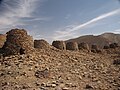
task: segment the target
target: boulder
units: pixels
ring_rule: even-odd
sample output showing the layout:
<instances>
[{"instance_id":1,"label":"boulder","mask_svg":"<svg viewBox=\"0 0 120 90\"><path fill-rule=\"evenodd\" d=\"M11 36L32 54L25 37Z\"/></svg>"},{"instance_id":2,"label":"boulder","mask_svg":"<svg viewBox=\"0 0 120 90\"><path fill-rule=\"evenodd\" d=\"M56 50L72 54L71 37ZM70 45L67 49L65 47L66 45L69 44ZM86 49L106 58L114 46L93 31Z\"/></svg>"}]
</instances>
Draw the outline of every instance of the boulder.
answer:
<instances>
[{"instance_id":1,"label":"boulder","mask_svg":"<svg viewBox=\"0 0 120 90\"><path fill-rule=\"evenodd\" d=\"M41 71L39 70L38 69L35 73L35 76L38 78L49 78L50 76L50 71L47 69Z\"/></svg>"}]
</instances>

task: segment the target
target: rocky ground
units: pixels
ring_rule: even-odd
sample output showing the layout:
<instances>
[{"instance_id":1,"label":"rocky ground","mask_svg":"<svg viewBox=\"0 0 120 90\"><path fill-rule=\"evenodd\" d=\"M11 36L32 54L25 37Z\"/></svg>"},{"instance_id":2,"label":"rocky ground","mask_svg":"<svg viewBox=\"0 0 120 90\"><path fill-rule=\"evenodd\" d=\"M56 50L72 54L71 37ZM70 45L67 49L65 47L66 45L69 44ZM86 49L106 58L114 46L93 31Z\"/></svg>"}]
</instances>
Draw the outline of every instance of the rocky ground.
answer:
<instances>
[{"instance_id":1,"label":"rocky ground","mask_svg":"<svg viewBox=\"0 0 120 90\"><path fill-rule=\"evenodd\" d=\"M94 53L82 51L64 51L56 49L36 49L36 50L33 54L17 55L5 57L0 56L0 90L120 90L120 57L119 52L115 53L110 53L109 51L109 54L102 53L96 54L98 53Z\"/></svg>"}]
</instances>

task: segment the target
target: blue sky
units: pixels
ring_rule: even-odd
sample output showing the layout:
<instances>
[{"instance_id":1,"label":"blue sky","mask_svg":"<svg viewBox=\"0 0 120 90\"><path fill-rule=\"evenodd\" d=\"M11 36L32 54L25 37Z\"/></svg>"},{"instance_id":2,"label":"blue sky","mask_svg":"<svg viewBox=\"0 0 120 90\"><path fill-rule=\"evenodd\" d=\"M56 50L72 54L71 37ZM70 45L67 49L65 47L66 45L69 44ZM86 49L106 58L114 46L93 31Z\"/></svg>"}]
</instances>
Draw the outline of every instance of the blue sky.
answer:
<instances>
[{"instance_id":1,"label":"blue sky","mask_svg":"<svg viewBox=\"0 0 120 90\"><path fill-rule=\"evenodd\" d=\"M78 37L84 35L93 34L95 35L100 34L105 32L109 32L120 33L120 4L119 0L0 0L0 33L5 33L11 29L14 28L23 28L27 30L29 34L33 36L35 40L36 39L44 39L50 42L54 40L66 40L72 38Z\"/></svg>"}]
</instances>

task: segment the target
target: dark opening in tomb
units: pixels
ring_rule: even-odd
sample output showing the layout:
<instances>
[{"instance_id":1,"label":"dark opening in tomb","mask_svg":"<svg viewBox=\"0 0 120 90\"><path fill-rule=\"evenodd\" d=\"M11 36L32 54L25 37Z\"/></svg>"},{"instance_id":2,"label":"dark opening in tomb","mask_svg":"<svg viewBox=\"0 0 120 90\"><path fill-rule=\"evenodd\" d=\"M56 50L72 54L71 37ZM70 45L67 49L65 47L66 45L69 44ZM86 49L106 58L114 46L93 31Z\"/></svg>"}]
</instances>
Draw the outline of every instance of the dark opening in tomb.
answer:
<instances>
[{"instance_id":1,"label":"dark opening in tomb","mask_svg":"<svg viewBox=\"0 0 120 90\"><path fill-rule=\"evenodd\" d=\"M25 54L25 49L21 48L20 49L20 55Z\"/></svg>"}]
</instances>

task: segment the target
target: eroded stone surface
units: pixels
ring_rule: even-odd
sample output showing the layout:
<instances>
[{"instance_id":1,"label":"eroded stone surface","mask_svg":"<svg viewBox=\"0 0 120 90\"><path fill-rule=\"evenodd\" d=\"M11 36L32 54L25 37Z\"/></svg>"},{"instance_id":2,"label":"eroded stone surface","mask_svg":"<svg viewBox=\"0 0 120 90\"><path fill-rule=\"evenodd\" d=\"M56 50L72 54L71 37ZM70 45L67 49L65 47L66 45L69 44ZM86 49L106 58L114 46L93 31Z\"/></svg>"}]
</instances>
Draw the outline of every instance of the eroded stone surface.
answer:
<instances>
[{"instance_id":1,"label":"eroded stone surface","mask_svg":"<svg viewBox=\"0 0 120 90\"><path fill-rule=\"evenodd\" d=\"M33 38L31 36L27 35L27 32L25 30L21 29L14 29L10 30L10 31L5 34L7 34L6 41L2 49L4 50L4 54L5 56L8 55L14 55L22 52L20 52L21 49L24 50L24 53L30 53L33 49L34 43L33 42Z\"/></svg>"},{"instance_id":2,"label":"eroded stone surface","mask_svg":"<svg viewBox=\"0 0 120 90\"><path fill-rule=\"evenodd\" d=\"M79 50L78 47L78 43L76 42L67 42L66 45L66 49L69 50L77 50L75 51Z\"/></svg>"},{"instance_id":3,"label":"eroded stone surface","mask_svg":"<svg viewBox=\"0 0 120 90\"><path fill-rule=\"evenodd\" d=\"M66 45L64 41L53 41L52 45L56 48L62 50L66 50Z\"/></svg>"},{"instance_id":4,"label":"eroded stone surface","mask_svg":"<svg viewBox=\"0 0 120 90\"><path fill-rule=\"evenodd\" d=\"M4 34L0 34L0 48L2 48L4 44L4 43L6 40L6 35Z\"/></svg>"},{"instance_id":5,"label":"eroded stone surface","mask_svg":"<svg viewBox=\"0 0 120 90\"><path fill-rule=\"evenodd\" d=\"M34 40L34 47L36 48L43 49L47 49L51 48L50 44L46 41L42 39L40 40Z\"/></svg>"}]
</instances>

